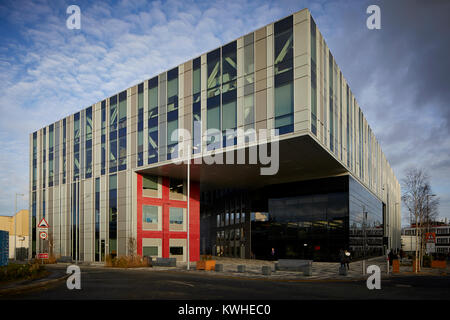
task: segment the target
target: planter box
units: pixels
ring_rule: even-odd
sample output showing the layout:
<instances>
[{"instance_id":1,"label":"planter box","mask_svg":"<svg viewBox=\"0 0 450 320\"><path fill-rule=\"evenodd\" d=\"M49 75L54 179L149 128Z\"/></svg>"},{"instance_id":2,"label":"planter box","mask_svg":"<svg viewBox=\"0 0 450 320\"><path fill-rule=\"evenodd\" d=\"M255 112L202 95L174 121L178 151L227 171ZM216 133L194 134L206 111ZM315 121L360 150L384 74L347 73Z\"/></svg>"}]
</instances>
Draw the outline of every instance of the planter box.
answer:
<instances>
[{"instance_id":1,"label":"planter box","mask_svg":"<svg viewBox=\"0 0 450 320\"><path fill-rule=\"evenodd\" d=\"M431 263L431 267L434 268L440 268L445 269L446 267L446 261L434 260Z\"/></svg>"},{"instance_id":2,"label":"planter box","mask_svg":"<svg viewBox=\"0 0 450 320\"><path fill-rule=\"evenodd\" d=\"M162 258L158 257L157 256L156 261L152 262L153 267L154 266L167 267L176 267L176 258Z\"/></svg>"},{"instance_id":3,"label":"planter box","mask_svg":"<svg viewBox=\"0 0 450 320\"><path fill-rule=\"evenodd\" d=\"M393 260L392 263L392 273L399 273L400 271L400 264L399 260Z\"/></svg>"},{"instance_id":4,"label":"planter box","mask_svg":"<svg viewBox=\"0 0 450 320\"><path fill-rule=\"evenodd\" d=\"M289 259L280 259L278 260L278 264L277 266L278 270L291 271L295 271L304 272L306 266L306 268L307 268L312 265L313 261L313 260L290 259Z\"/></svg>"},{"instance_id":5,"label":"planter box","mask_svg":"<svg viewBox=\"0 0 450 320\"><path fill-rule=\"evenodd\" d=\"M262 266L262 274L265 275L271 275L272 268L269 266Z\"/></svg>"},{"instance_id":6,"label":"planter box","mask_svg":"<svg viewBox=\"0 0 450 320\"><path fill-rule=\"evenodd\" d=\"M196 262L196 269L199 270L204 270L208 271L213 270L211 271L215 270L215 260L204 260Z\"/></svg>"}]
</instances>

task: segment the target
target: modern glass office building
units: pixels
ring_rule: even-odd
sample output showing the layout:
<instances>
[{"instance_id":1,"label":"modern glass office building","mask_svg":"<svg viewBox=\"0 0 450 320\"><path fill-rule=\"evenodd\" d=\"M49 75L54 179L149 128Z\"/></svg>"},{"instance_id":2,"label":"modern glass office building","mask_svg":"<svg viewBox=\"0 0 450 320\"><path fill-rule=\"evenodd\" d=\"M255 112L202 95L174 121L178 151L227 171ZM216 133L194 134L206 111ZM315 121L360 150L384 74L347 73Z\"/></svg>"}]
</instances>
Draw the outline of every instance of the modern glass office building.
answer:
<instances>
[{"instance_id":1,"label":"modern glass office building","mask_svg":"<svg viewBox=\"0 0 450 320\"><path fill-rule=\"evenodd\" d=\"M146 256L174 257L186 262L188 246L190 261L196 261L204 254L263 259L290 258L313 258L317 260L335 260L340 248L351 249L356 257L380 254L384 247L400 248L400 186L357 102L308 10L304 9L153 77L30 134L30 255L46 251L56 256L70 256L86 261L104 261L106 255L119 256L135 253ZM259 150L267 145L262 138L263 130L270 130L269 140L277 141L277 147L269 150L279 155L276 174L262 175L260 170L268 166L267 162L249 161L252 148ZM210 156L235 156L242 151L247 162L236 164L201 161ZM36 224L44 217L50 225L48 240L40 240ZM188 131L188 137L175 134L178 128ZM179 164L188 154L192 161Z\"/></svg>"}]
</instances>

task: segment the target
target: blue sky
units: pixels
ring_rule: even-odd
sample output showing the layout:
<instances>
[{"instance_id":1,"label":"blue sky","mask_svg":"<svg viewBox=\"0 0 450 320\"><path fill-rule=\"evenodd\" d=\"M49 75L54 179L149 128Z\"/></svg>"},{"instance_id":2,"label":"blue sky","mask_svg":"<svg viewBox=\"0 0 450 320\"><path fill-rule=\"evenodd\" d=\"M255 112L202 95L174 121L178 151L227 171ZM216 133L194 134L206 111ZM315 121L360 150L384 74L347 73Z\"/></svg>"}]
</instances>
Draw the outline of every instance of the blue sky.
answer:
<instances>
[{"instance_id":1,"label":"blue sky","mask_svg":"<svg viewBox=\"0 0 450 320\"><path fill-rule=\"evenodd\" d=\"M0 1L0 110L2 115L0 119L0 215L10 215L14 210L14 196L15 192L27 194L19 203L19 208L28 208L28 162L29 134L38 129L187 60L267 24L306 7L310 9L317 24L378 139L399 180L408 166L425 167L430 174L432 187L441 199L440 216L450 218L450 121L448 61L449 41L443 30L450 30L446 12L450 12L448 2L434 0L422 3L407 1L242 1L142 1ZM367 30L366 25L366 8L371 4L378 4L381 9L381 30ZM66 29L66 9L73 3L81 8L81 30Z\"/></svg>"}]
</instances>

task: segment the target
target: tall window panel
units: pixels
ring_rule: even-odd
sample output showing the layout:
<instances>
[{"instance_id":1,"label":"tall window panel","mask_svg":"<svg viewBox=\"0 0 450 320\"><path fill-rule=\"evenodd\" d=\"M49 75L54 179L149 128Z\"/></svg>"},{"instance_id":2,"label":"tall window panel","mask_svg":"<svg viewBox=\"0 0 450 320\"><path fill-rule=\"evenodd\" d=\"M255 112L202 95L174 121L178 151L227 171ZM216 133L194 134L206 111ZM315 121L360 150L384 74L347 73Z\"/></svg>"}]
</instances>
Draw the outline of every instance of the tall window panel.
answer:
<instances>
[{"instance_id":1,"label":"tall window panel","mask_svg":"<svg viewBox=\"0 0 450 320\"><path fill-rule=\"evenodd\" d=\"M100 261L100 178L96 178L95 181L95 213L94 220L95 226L94 233L95 261Z\"/></svg>"},{"instance_id":2,"label":"tall window panel","mask_svg":"<svg viewBox=\"0 0 450 320\"><path fill-rule=\"evenodd\" d=\"M34 132L33 135L33 158L32 162L33 160L32 166L33 164L32 175L33 178L32 183L32 190L34 191L36 190L37 182L37 132Z\"/></svg>"},{"instance_id":3,"label":"tall window panel","mask_svg":"<svg viewBox=\"0 0 450 320\"><path fill-rule=\"evenodd\" d=\"M340 111L339 116L339 131L340 151L340 155L341 161L343 158L343 139L342 141L343 135L343 127L342 129L343 123L342 119L343 115L342 95L342 73L339 72L339 85L338 89L339 93L339 107Z\"/></svg>"},{"instance_id":4,"label":"tall window panel","mask_svg":"<svg viewBox=\"0 0 450 320\"><path fill-rule=\"evenodd\" d=\"M71 240L72 238L72 257L73 259L79 258L79 219L80 207L79 209L80 201L79 188L81 182L77 181L72 184L72 226Z\"/></svg>"},{"instance_id":5,"label":"tall window panel","mask_svg":"<svg viewBox=\"0 0 450 320\"><path fill-rule=\"evenodd\" d=\"M355 106L355 102L352 94L350 90L350 103L351 101L350 108L350 139L351 143L350 146L351 166L352 170L355 169L356 157L356 146L355 148L356 141L356 137L355 135L356 131ZM356 170L355 173L356 175Z\"/></svg>"},{"instance_id":6,"label":"tall window panel","mask_svg":"<svg viewBox=\"0 0 450 320\"><path fill-rule=\"evenodd\" d=\"M117 171L118 157L117 143L118 137L118 113L117 100L117 96L112 96L109 100L110 110L109 115L110 113L109 130L109 173L113 173Z\"/></svg>"},{"instance_id":7,"label":"tall window panel","mask_svg":"<svg viewBox=\"0 0 450 320\"><path fill-rule=\"evenodd\" d=\"M333 64L333 58L331 54L331 52L329 52L329 66L328 70L329 80L329 115L330 119L329 123L330 127L329 129L330 149L333 153L334 150L334 98L333 93L334 95L333 86L333 69L334 71Z\"/></svg>"},{"instance_id":8,"label":"tall window panel","mask_svg":"<svg viewBox=\"0 0 450 320\"><path fill-rule=\"evenodd\" d=\"M114 258L117 254L117 175L109 175L109 213L108 217L109 233L109 254Z\"/></svg>"},{"instance_id":9,"label":"tall window panel","mask_svg":"<svg viewBox=\"0 0 450 320\"><path fill-rule=\"evenodd\" d=\"M291 132L294 130L294 122L293 105L294 101L293 90L293 17L290 16L274 24L274 40L275 58L274 62L275 74L275 128L279 130L279 134L283 134Z\"/></svg>"},{"instance_id":10,"label":"tall window panel","mask_svg":"<svg viewBox=\"0 0 450 320\"><path fill-rule=\"evenodd\" d=\"M42 192L42 215L44 219L46 216L46 191L45 188Z\"/></svg>"},{"instance_id":11,"label":"tall window panel","mask_svg":"<svg viewBox=\"0 0 450 320\"><path fill-rule=\"evenodd\" d=\"M49 187L53 186L54 182L54 124L53 124L49 126L49 168L48 185Z\"/></svg>"},{"instance_id":12,"label":"tall window panel","mask_svg":"<svg viewBox=\"0 0 450 320\"><path fill-rule=\"evenodd\" d=\"M127 161L127 91L124 91L119 94L119 104L118 117L119 121L118 128L118 171L126 170L127 164L126 159Z\"/></svg>"},{"instance_id":13,"label":"tall window panel","mask_svg":"<svg viewBox=\"0 0 450 320\"><path fill-rule=\"evenodd\" d=\"M104 175L106 172L106 119L106 113L107 115L106 106L106 100L101 101L101 175Z\"/></svg>"},{"instance_id":14,"label":"tall window panel","mask_svg":"<svg viewBox=\"0 0 450 320\"><path fill-rule=\"evenodd\" d=\"M201 134L202 130L201 125L201 58L197 58L193 60L193 93L192 91L193 97L193 102L192 109L193 116L192 121L193 121L192 125L193 153L195 154L201 152Z\"/></svg>"},{"instance_id":15,"label":"tall window panel","mask_svg":"<svg viewBox=\"0 0 450 320\"><path fill-rule=\"evenodd\" d=\"M207 129L214 129L221 130L221 120L220 103L221 81L220 52L220 48L213 51L207 54ZM207 150L211 150L220 148L221 142L216 135L208 133L207 138Z\"/></svg>"},{"instance_id":16,"label":"tall window panel","mask_svg":"<svg viewBox=\"0 0 450 320\"><path fill-rule=\"evenodd\" d=\"M76 113L74 116L74 150L73 148L74 156L74 173L73 180L75 181L79 179L80 171L80 143L81 139L80 120L80 113Z\"/></svg>"},{"instance_id":17,"label":"tall window panel","mask_svg":"<svg viewBox=\"0 0 450 320\"><path fill-rule=\"evenodd\" d=\"M244 130L254 129L255 125L254 95L254 32L244 37L244 103L243 110Z\"/></svg>"},{"instance_id":18,"label":"tall window panel","mask_svg":"<svg viewBox=\"0 0 450 320\"><path fill-rule=\"evenodd\" d=\"M313 134L317 135L317 63L316 58L317 60L316 39L316 25L314 21L311 16L310 24L311 58L311 130Z\"/></svg>"},{"instance_id":19,"label":"tall window panel","mask_svg":"<svg viewBox=\"0 0 450 320\"><path fill-rule=\"evenodd\" d=\"M367 131L368 155L368 163L367 161L368 174L369 186L372 187L372 177L371 173L372 163L372 139L371 130L369 126Z\"/></svg>"},{"instance_id":20,"label":"tall window panel","mask_svg":"<svg viewBox=\"0 0 450 320\"><path fill-rule=\"evenodd\" d=\"M154 163L158 162L158 77L154 77L148 81L148 164Z\"/></svg>"},{"instance_id":21,"label":"tall window panel","mask_svg":"<svg viewBox=\"0 0 450 320\"><path fill-rule=\"evenodd\" d=\"M360 108L358 111L358 118L359 144L359 176L362 180L363 178L363 134L362 115L361 110Z\"/></svg>"},{"instance_id":22,"label":"tall window panel","mask_svg":"<svg viewBox=\"0 0 450 320\"><path fill-rule=\"evenodd\" d=\"M167 133L168 149L167 158L168 160L172 159L177 158L178 154L178 138L175 134L178 127L178 68L175 68L167 72Z\"/></svg>"},{"instance_id":23,"label":"tall window panel","mask_svg":"<svg viewBox=\"0 0 450 320\"><path fill-rule=\"evenodd\" d=\"M85 178L87 179L92 177L92 107L90 107L86 109L85 131L86 135L85 142L85 163L86 167L85 172Z\"/></svg>"},{"instance_id":24,"label":"tall window panel","mask_svg":"<svg viewBox=\"0 0 450 320\"><path fill-rule=\"evenodd\" d=\"M143 153L144 146L143 142L144 114L144 84L142 83L138 85L138 96L137 113L138 117L137 128L137 166L141 166L144 164Z\"/></svg>"},{"instance_id":25,"label":"tall window panel","mask_svg":"<svg viewBox=\"0 0 450 320\"><path fill-rule=\"evenodd\" d=\"M57 186L61 183L61 179L60 172L61 172L59 160L61 156L60 149L61 142L60 135L61 126L59 121L55 123L54 128L54 154L53 158L54 160L53 185Z\"/></svg>"},{"instance_id":26,"label":"tall window panel","mask_svg":"<svg viewBox=\"0 0 450 320\"><path fill-rule=\"evenodd\" d=\"M333 131L334 139L334 151L335 155L338 155L338 143L339 131L339 127L338 102L339 104L338 97L339 97L338 92L338 87L339 81L337 73L337 67L335 62L333 58L333 99L334 105L333 103L334 117L334 133Z\"/></svg>"},{"instance_id":27,"label":"tall window panel","mask_svg":"<svg viewBox=\"0 0 450 320\"><path fill-rule=\"evenodd\" d=\"M62 170L62 174L63 184L67 183L66 182L66 174L67 160L66 156L67 150L67 126L66 119L63 119L63 138L62 142L63 146L63 156L62 154L63 159Z\"/></svg>"},{"instance_id":28,"label":"tall window panel","mask_svg":"<svg viewBox=\"0 0 450 320\"><path fill-rule=\"evenodd\" d=\"M46 128L43 128L43 137L42 142L43 140L42 147L42 187L45 188L46 186L46 146L46 137L47 139L46 132Z\"/></svg>"},{"instance_id":29,"label":"tall window panel","mask_svg":"<svg viewBox=\"0 0 450 320\"><path fill-rule=\"evenodd\" d=\"M346 120L346 134L347 154L347 166L350 167L350 122L350 109L349 104L350 106L349 97L349 88L347 84L346 87L346 101L347 105Z\"/></svg>"},{"instance_id":30,"label":"tall window panel","mask_svg":"<svg viewBox=\"0 0 450 320\"><path fill-rule=\"evenodd\" d=\"M35 257L36 255L36 244L37 234L36 236L37 230L37 219L36 212L37 208L36 197L36 192L33 192L32 195L32 223L32 257Z\"/></svg>"},{"instance_id":31,"label":"tall window panel","mask_svg":"<svg viewBox=\"0 0 450 320\"><path fill-rule=\"evenodd\" d=\"M237 125L237 70L237 60L236 58L237 54L236 41L222 47L222 125L223 145L224 147L234 145L237 143L236 131Z\"/></svg>"}]
</instances>

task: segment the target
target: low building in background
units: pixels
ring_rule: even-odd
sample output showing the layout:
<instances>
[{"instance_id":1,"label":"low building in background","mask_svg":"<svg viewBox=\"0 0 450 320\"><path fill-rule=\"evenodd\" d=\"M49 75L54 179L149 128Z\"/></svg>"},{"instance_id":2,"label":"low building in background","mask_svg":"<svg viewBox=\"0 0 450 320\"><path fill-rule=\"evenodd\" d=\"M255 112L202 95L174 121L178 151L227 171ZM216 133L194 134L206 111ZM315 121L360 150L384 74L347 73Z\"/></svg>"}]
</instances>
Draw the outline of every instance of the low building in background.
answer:
<instances>
[{"instance_id":1,"label":"low building in background","mask_svg":"<svg viewBox=\"0 0 450 320\"><path fill-rule=\"evenodd\" d=\"M431 253L447 255L450 254L450 225L446 222L435 222L429 227L427 226L422 228L422 234L432 233L431 234L428 242L431 244L434 238L434 245L429 248L435 252ZM407 253L415 252L418 241L420 246L420 241L421 240L416 240L416 227L414 224L409 227L402 228L401 243L402 241L402 250Z\"/></svg>"},{"instance_id":2,"label":"low building in background","mask_svg":"<svg viewBox=\"0 0 450 320\"><path fill-rule=\"evenodd\" d=\"M8 231L9 235L9 259L14 258L14 244L16 248L17 259L24 260L28 258L29 236L29 210L19 210L15 216L0 216L0 230Z\"/></svg>"}]
</instances>

